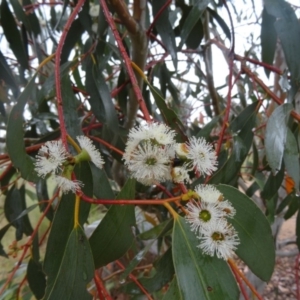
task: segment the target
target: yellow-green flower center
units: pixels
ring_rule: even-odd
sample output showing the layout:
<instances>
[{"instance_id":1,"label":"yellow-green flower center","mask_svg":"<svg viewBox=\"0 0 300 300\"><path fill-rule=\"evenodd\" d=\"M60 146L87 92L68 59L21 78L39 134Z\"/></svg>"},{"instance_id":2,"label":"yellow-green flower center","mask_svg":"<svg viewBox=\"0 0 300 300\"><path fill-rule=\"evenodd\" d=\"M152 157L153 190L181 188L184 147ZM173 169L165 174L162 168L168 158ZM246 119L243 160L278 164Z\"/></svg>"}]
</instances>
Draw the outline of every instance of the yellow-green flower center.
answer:
<instances>
[{"instance_id":1,"label":"yellow-green flower center","mask_svg":"<svg viewBox=\"0 0 300 300\"><path fill-rule=\"evenodd\" d=\"M148 158L147 158L145 162L147 165L152 166L156 164L157 163L157 159L154 157L150 157Z\"/></svg>"},{"instance_id":2,"label":"yellow-green flower center","mask_svg":"<svg viewBox=\"0 0 300 300\"><path fill-rule=\"evenodd\" d=\"M211 238L215 241L222 241L226 238L225 237L221 232L214 232L211 237L213 237Z\"/></svg>"},{"instance_id":3,"label":"yellow-green flower center","mask_svg":"<svg viewBox=\"0 0 300 300\"><path fill-rule=\"evenodd\" d=\"M211 219L211 215L209 211L207 210L203 210L199 213L199 217L202 221L207 222Z\"/></svg>"}]
</instances>

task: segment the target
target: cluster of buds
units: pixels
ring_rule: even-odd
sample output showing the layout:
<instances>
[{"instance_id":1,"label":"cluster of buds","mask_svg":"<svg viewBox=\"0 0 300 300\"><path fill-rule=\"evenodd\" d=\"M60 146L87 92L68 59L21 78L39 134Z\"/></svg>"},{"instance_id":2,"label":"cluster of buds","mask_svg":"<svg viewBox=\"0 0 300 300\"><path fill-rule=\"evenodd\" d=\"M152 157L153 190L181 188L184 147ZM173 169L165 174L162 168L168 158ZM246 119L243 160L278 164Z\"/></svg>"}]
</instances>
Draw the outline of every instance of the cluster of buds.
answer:
<instances>
[{"instance_id":1,"label":"cluster of buds","mask_svg":"<svg viewBox=\"0 0 300 300\"><path fill-rule=\"evenodd\" d=\"M175 138L176 133L167 126L163 124L151 123L144 127L134 128L130 131L123 158L128 169L133 177L138 181L145 185L151 185L163 182L168 180L172 180L176 183L190 182L189 172L194 170L201 175L209 175L216 170L217 158L214 150L212 146L206 142L204 138L198 138L192 137L185 143L176 143Z\"/></svg>"},{"instance_id":2,"label":"cluster of buds","mask_svg":"<svg viewBox=\"0 0 300 300\"><path fill-rule=\"evenodd\" d=\"M102 168L104 162L99 151L96 148L88 137L84 136L78 136L77 140L80 146L81 151L78 155L74 156L67 152L61 140L47 142L40 148L36 158L35 169L40 177L45 178L49 174L53 174L55 178L56 183L63 193L74 192L78 191L84 184L80 181L71 179L72 172L73 172L75 165L83 161L92 161L98 168Z\"/></svg>"}]
</instances>

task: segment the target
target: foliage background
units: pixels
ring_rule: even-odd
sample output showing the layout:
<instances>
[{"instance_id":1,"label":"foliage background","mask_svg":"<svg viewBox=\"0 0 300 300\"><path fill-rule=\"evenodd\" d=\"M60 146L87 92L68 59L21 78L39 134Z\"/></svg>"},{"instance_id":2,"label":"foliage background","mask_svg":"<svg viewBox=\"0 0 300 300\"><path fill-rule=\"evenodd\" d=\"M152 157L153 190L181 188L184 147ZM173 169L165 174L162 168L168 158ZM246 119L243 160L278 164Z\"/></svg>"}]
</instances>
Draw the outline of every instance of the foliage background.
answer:
<instances>
[{"instance_id":1,"label":"foliage background","mask_svg":"<svg viewBox=\"0 0 300 300\"><path fill-rule=\"evenodd\" d=\"M92 17L89 12L95 3L85 1L45 2L2 0L0 5L1 21L0 84L1 156L1 207L0 252L7 267L2 269L1 299L18 298L51 298L90 299L92 295L104 300L119 294L138 299L141 295L156 299L186 299L194 294L210 300L226 295L231 299L238 299L240 290L245 298L256 290L242 289L241 276L232 264L202 256L193 246L197 243L181 217L173 219L160 201L180 194L182 188L172 183L148 188L129 179L121 159L129 129L152 119L167 124L178 132L178 141L183 141L189 136L204 137L213 144L218 155L218 171L209 178L193 178L190 188L202 182L216 184L238 211L232 225L240 229L241 246L236 253L251 269L247 275L259 291L271 276L274 264L274 248L270 225L275 239L283 220L295 214L299 207L299 70L300 30L297 16L300 8L282 0L264 0L264 7L257 7L254 2L244 1L245 7L223 1L142 1L100 1L101 8L98 16ZM65 143L67 133L73 138L82 133L92 138L105 157L105 170L97 170L91 165L83 164L76 168L76 177L85 183L80 210L80 223L87 231L96 228L88 239L81 227L74 228L74 195L68 194L60 197L52 181L39 179L34 170L34 157L43 143L61 137ZM247 34L245 43L240 37L243 27L252 24L259 29ZM137 72L138 68L142 70L150 85ZM187 279L197 278L196 283ZM246 195L238 191L238 186Z\"/></svg>"}]
</instances>

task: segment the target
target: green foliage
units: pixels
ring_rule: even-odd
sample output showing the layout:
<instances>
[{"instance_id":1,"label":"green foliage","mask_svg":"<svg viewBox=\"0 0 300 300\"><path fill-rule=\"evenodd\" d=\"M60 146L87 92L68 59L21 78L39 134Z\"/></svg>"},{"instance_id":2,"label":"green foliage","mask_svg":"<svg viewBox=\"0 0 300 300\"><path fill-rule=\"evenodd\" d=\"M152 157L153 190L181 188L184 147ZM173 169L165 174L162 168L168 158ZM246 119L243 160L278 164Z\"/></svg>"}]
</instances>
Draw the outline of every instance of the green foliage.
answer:
<instances>
[{"instance_id":1,"label":"green foliage","mask_svg":"<svg viewBox=\"0 0 300 300\"><path fill-rule=\"evenodd\" d=\"M273 223L291 218L299 211L300 168L299 161L299 136L300 32L297 8L282 0L264 0L264 7L242 6L207 0L145 1L145 7L138 6L144 1L100 1L99 13L96 1L81 1L46 4L32 0L2 0L0 7L0 151L0 267L0 299L7 300L14 297L25 299L101 299L118 296L135 299L146 296L153 299L239 299L242 290L235 276L239 276L233 266L236 257L231 252L230 262L206 254L199 247L201 236L207 234L207 229L200 227L193 231L184 216L188 213L187 203L205 203L194 192L199 184L213 184L231 204L237 213L231 218L221 217L233 226L240 241L235 253L257 277L266 282L270 280L274 269L276 235L271 229ZM162 167L168 170L168 180L155 180L149 185L140 177L132 178L128 165L139 148L144 150L138 159L145 160L148 142L169 154ZM211 151L218 163L215 170L206 172L190 166L190 137L203 138L212 145ZM174 131L174 139L180 146L160 140L165 133L160 132L146 141L136 132L137 144L128 144L129 123L139 128L151 123L164 124ZM45 146L54 141L62 141L66 154L58 150L61 160L57 163ZM40 178L37 162L45 159L53 168ZM78 186L65 194L59 182L59 176ZM83 135L88 137L94 152L90 153L76 139ZM296 244L300 250L300 218L298 213L296 224ZM178 183L175 174L178 169L190 178ZM146 173L151 163L136 166L138 174ZM206 152L198 149L194 159L206 158ZM246 27L255 26L243 41ZM158 152L150 158L153 164L160 158ZM94 163L101 151L101 168ZM291 88L282 86L282 80L288 81ZM265 74L276 82L269 83ZM233 23L227 22L229 13ZM57 85L58 75L61 92ZM286 63L286 70L280 69ZM2 262L9 264L2 268Z\"/></svg>"}]
</instances>

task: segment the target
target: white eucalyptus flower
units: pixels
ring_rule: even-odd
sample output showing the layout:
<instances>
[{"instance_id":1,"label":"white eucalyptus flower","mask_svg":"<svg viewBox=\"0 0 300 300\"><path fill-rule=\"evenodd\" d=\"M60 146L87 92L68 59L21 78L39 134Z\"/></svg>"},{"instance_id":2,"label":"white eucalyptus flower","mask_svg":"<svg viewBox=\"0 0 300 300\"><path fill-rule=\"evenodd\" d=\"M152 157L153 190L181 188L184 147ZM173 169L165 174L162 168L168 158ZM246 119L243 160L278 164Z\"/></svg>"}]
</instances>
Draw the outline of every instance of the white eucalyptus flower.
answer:
<instances>
[{"instance_id":1,"label":"white eucalyptus flower","mask_svg":"<svg viewBox=\"0 0 300 300\"><path fill-rule=\"evenodd\" d=\"M65 177L61 176L55 176L55 180L58 186L61 190L63 193L67 193L70 191L74 193L75 193L81 189L84 185L81 181L75 180L71 180Z\"/></svg>"},{"instance_id":2,"label":"white eucalyptus flower","mask_svg":"<svg viewBox=\"0 0 300 300\"><path fill-rule=\"evenodd\" d=\"M206 142L204 138L202 138L190 137L187 146L188 150L187 157L192 162L187 165L191 165L198 170L201 174L211 175L213 171L217 170L217 158L214 150L212 146Z\"/></svg>"},{"instance_id":3,"label":"white eucalyptus flower","mask_svg":"<svg viewBox=\"0 0 300 300\"><path fill-rule=\"evenodd\" d=\"M61 140L57 140L59 141L49 141L47 142L40 148L36 157L35 168L36 171L40 177L44 177L48 174L52 172L56 172L62 165L66 160L69 154L68 153L65 149L63 144Z\"/></svg>"},{"instance_id":4,"label":"white eucalyptus flower","mask_svg":"<svg viewBox=\"0 0 300 300\"><path fill-rule=\"evenodd\" d=\"M157 183L155 182L160 182L171 179L171 174L170 159L167 150L156 145L152 145L149 141L142 144L144 145L139 146L132 152L130 156L124 157L125 163L131 173L132 176L144 184L149 185Z\"/></svg>"},{"instance_id":5,"label":"white eucalyptus flower","mask_svg":"<svg viewBox=\"0 0 300 300\"><path fill-rule=\"evenodd\" d=\"M240 243L240 241L237 233L233 226L228 223L224 220L221 219L217 222L216 222L202 231L202 234L199 238L201 241L198 247L206 254L213 256L216 254L218 258L226 260L232 256L234 250L235 251Z\"/></svg>"},{"instance_id":6,"label":"white eucalyptus flower","mask_svg":"<svg viewBox=\"0 0 300 300\"><path fill-rule=\"evenodd\" d=\"M194 200L190 200L186 206L188 213L185 218L190 225L191 226L191 230L197 233L199 232L201 233L203 229L209 228L215 225L225 214L222 210L220 210L217 203L208 203Z\"/></svg>"},{"instance_id":7,"label":"white eucalyptus flower","mask_svg":"<svg viewBox=\"0 0 300 300\"><path fill-rule=\"evenodd\" d=\"M96 148L92 142L92 140L85 136L77 136L77 139L81 148L87 152L90 158L90 159L97 167L101 169L104 163L104 162L99 151Z\"/></svg>"},{"instance_id":8,"label":"white eucalyptus flower","mask_svg":"<svg viewBox=\"0 0 300 300\"><path fill-rule=\"evenodd\" d=\"M207 184L207 185L202 184L195 186L195 192L200 196L201 200L202 201L210 203L216 203L223 200L223 194L212 185Z\"/></svg>"},{"instance_id":9,"label":"white eucalyptus flower","mask_svg":"<svg viewBox=\"0 0 300 300\"><path fill-rule=\"evenodd\" d=\"M172 178L175 183L180 183L189 182L190 180L190 178L187 169L183 167L174 167L171 172Z\"/></svg>"},{"instance_id":10,"label":"white eucalyptus flower","mask_svg":"<svg viewBox=\"0 0 300 300\"><path fill-rule=\"evenodd\" d=\"M236 212L235 208L232 205L228 200L223 200L225 201L219 201L218 204L219 208L224 211L226 217L231 218L233 218L235 216Z\"/></svg>"}]
</instances>

